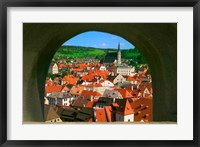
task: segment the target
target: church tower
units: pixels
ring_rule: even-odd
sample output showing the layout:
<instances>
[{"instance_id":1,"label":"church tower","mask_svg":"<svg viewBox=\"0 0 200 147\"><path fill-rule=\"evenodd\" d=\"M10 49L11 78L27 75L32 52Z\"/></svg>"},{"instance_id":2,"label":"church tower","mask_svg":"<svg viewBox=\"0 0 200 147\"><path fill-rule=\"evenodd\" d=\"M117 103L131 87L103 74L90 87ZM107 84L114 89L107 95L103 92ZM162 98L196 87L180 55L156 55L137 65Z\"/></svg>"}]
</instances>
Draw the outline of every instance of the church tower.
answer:
<instances>
[{"instance_id":1,"label":"church tower","mask_svg":"<svg viewBox=\"0 0 200 147\"><path fill-rule=\"evenodd\" d=\"M121 64L121 56L120 43L118 43L118 47L117 56L117 63L120 64Z\"/></svg>"}]
</instances>

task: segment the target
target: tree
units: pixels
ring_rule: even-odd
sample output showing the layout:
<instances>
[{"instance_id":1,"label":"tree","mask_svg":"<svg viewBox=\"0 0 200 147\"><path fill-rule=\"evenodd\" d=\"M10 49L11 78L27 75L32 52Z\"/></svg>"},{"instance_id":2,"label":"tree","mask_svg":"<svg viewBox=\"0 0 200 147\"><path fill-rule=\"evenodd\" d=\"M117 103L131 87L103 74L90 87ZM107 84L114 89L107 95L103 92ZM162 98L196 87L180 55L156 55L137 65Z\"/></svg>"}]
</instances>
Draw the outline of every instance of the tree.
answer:
<instances>
[{"instance_id":1,"label":"tree","mask_svg":"<svg viewBox=\"0 0 200 147\"><path fill-rule=\"evenodd\" d=\"M61 76L62 74L62 79L65 75L66 76L70 73L67 71L63 71L65 72L62 72Z\"/></svg>"}]
</instances>

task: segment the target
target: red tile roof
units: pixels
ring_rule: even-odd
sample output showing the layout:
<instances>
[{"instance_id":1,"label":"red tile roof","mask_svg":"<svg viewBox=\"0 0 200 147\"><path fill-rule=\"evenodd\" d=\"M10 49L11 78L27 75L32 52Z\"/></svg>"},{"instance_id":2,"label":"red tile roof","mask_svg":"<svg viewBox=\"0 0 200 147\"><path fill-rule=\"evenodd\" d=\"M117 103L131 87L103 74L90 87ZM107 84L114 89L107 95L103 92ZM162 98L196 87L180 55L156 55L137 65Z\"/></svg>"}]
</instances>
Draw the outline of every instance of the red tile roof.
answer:
<instances>
[{"instance_id":1,"label":"red tile roof","mask_svg":"<svg viewBox=\"0 0 200 147\"><path fill-rule=\"evenodd\" d=\"M84 105L89 108L92 108L97 101L98 101L97 99L100 95L101 97L101 94L95 91L94 92L92 91L83 90L79 97L77 98L73 104L73 106L83 107ZM95 97L90 97L93 96Z\"/></svg>"},{"instance_id":2,"label":"red tile roof","mask_svg":"<svg viewBox=\"0 0 200 147\"><path fill-rule=\"evenodd\" d=\"M88 66L87 64L77 64L80 68L84 68Z\"/></svg>"},{"instance_id":3,"label":"red tile roof","mask_svg":"<svg viewBox=\"0 0 200 147\"><path fill-rule=\"evenodd\" d=\"M72 85L76 84L77 80L79 80L79 78L77 78L71 75L67 75L69 76L64 76L62 80L62 81L66 81L68 84L72 84Z\"/></svg>"},{"instance_id":4,"label":"red tile roof","mask_svg":"<svg viewBox=\"0 0 200 147\"><path fill-rule=\"evenodd\" d=\"M71 90L66 86L63 86L62 91L62 92Z\"/></svg>"},{"instance_id":5,"label":"red tile roof","mask_svg":"<svg viewBox=\"0 0 200 147\"><path fill-rule=\"evenodd\" d=\"M94 73L94 75L106 77L105 78L109 75L110 72L106 70L96 70Z\"/></svg>"},{"instance_id":6,"label":"red tile roof","mask_svg":"<svg viewBox=\"0 0 200 147\"><path fill-rule=\"evenodd\" d=\"M105 106L104 108L105 110L108 122L110 122L114 121L113 112L112 107L110 106Z\"/></svg>"},{"instance_id":7,"label":"red tile roof","mask_svg":"<svg viewBox=\"0 0 200 147\"><path fill-rule=\"evenodd\" d=\"M65 64L58 64L58 68L61 69L59 68L65 67Z\"/></svg>"},{"instance_id":8,"label":"red tile roof","mask_svg":"<svg viewBox=\"0 0 200 147\"><path fill-rule=\"evenodd\" d=\"M134 90L132 91L128 90L133 96L134 97L138 97L139 91L138 90Z\"/></svg>"},{"instance_id":9,"label":"red tile roof","mask_svg":"<svg viewBox=\"0 0 200 147\"><path fill-rule=\"evenodd\" d=\"M55 85L51 86L45 86L45 92L48 93L57 92L61 92L62 88L62 86L58 85L57 86Z\"/></svg>"},{"instance_id":10,"label":"red tile roof","mask_svg":"<svg viewBox=\"0 0 200 147\"><path fill-rule=\"evenodd\" d=\"M70 72L74 71L75 72L81 72L85 69L83 68L72 68L71 67Z\"/></svg>"},{"instance_id":11,"label":"red tile roof","mask_svg":"<svg viewBox=\"0 0 200 147\"><path fill-rule=\"evenodd\" d=\"M116 103L112 103L112 106L114 107L118 107L120 106Z\"/></svg>"},{"instance_id":12,"label":"red tile roof","mask_svg":"<svg viewBox=\"0 0 200 147\"><path fill-rule=\"evenodd\" d=\"M81 94L81 96L95 96L93 97L98 96L102 96L99 92L95 91L93 91L83 90Z\"/></svg>"},{"instance_id":13,"label":"red tile roof","mask_svg":"<svg viewBox=\"0 0 200 147\"><path fill-rule=\"evenodd\" d=\"M77 107L83 107L87 105L87 103L91 100L89 98L81 96L77 97L77 98L72 105L72 106Z\"/></svg>"},{"instance_id":14,"label":"red tile roof","mask_svg":"<svg viewBox=\"0 0 200 147\"><path fill-rule=\"evenodd\" d=\"M101 87L103 86L99 83L95 83L91 84L89 84L85 87Z\"/></svg>"},{"instance_id":15,"label":"red tile roof","mask_svg":"<svg viewBox=\"0 0 200 147\"><path fill-rule=\"evenodd\" d=\"M119 91L123 98L132 98L133 96L128 90L124 89L117 89L115 90Z\"/></svg>"},{"instance_id":16,"label":"red tile roof","mask_svg":"<svg viewBox=\"0 0 200 147\"><path fill-rule=\"evenodd\" d=\"M96 116L97 122L107 122L106 113L104 109L105 108L98 108L96 111Z\"/></svg>"},{"instance_id":17,"label":"red tile roof","mask_svg":"<svg viewBox=\"0 0 200 147\"><path fill-rule=\"evenodd\" d=\"M71 94L75 94L80 95L84 89L85 87L80 85L76 85L72 87L70 91Z\"/></svg>"},{"instance_id":18,"label":"red tile roof","mask_svg":"<svg viewBox=\"0 0 200 147\"><path fill-rule=\"evenodd\" d=\"M84 75L83 77L82 75L82 80L86 81L90 81L89 82L93 80L94 79L94 75Z\"/></svg>"},{"instance_id":19,"label":"red tile roof","mask_svg":"<svg viewBox=\"0 0 200 147\"><path fill-rule=\"evenodd\" d=\"M94 99L93 101L89 101L86 105L85 107L88 108L93 108L98 101L98 99Z\"/></svg>"},{"instance_id":20,"label":"red tile roof","mask_svg":"<svg viewBox=\"0 0 200 147\"><path fill-rule=\"evenodd\" d=\"M133 77L129 77L125 80L130 81L134 81L137 80Z\"/></svg>"},{"instance_id":21,"label":"red tile roof","mask_svg":"<svg viewBox=\"0 0 200 147\"><path fill-rule=\"evenodd\" d=\"M124 115L132 114L133 112L133 110L128 100L126 100L126 104L124 110Z\"/></svg>"},{"instance_id":22,"label":"red tile roof","mask_svg":"<svg viewBox=\"0 0 200 147\"><path fill-rule=\"evenodd\" d=\"M128 99L125 100L127 101L123 101L121 102L123 103L119 104L119 108L117 109L117 113L119 113L125 115L133 114L134 112L133 108L132 108Z\"/></svg>"},{"instance_id":23,"label":"red tile roof","mask_svg":"<svg viewBox=\"0 0 200 147\"><path fill-rule=\"evenodd\" d=\"M53 86L54 84L55 83L51 80L46 80L45 85L49 86Z\"/></svg>"},{"instance_id":24,"label":"red tile roof","mask_svg":"<svg viewBox=\"0 0 200 147\"><path fill-rule=\"evenodd\" d=\"M147 122L147 121L149 122L153 121L152 106L152 99L148 98L138 98L140 99L136 100L135 101L130 103L131 107L133 108L135 113L134 114L134 119L135 121L139 121L143 120Z\"/></svg>"}]
</instances>

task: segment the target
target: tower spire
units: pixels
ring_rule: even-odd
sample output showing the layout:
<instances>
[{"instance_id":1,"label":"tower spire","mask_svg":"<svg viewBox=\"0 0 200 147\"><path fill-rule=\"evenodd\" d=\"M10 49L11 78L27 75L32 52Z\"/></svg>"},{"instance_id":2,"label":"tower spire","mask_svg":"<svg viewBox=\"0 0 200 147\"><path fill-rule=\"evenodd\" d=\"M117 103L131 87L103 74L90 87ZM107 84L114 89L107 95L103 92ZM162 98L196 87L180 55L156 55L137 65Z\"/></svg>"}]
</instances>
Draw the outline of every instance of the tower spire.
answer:
<instances>
[{"instance_id":1,"label":"tower spire","mask_svg":"<svg viewBox=\"0 0 200 147\"><path fill-rule=\"evenodd\" d=\"M120 64L121 64L121 54L120 45L120 41L118 44L117 59L117 63Z\"/></svg>"}]
</instances>

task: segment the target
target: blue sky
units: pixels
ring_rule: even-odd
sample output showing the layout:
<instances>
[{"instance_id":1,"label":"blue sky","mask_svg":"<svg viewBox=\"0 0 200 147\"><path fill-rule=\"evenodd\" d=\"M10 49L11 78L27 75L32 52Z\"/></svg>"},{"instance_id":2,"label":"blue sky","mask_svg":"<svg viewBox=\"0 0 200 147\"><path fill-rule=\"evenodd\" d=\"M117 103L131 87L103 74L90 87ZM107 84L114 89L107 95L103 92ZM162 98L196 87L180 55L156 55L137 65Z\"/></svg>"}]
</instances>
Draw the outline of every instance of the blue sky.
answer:
<instances>
[{"instance_id":1,"label":"blue sky","mask_svg":"<svg viewBox=\"0 0 200 147\"><path fill-rule=\"evenodd\" d=\"M120 48L122 49L126 49L135 48L134 45L133 45L126 40L119 36L107 33L94 31L92 31L88 32L82 33L72 38L64 43L63 45L83 46L88 47L105 48L116 48L117 50L118 45L118 41L120 44Z\"/></svg>"}]
</instances>

